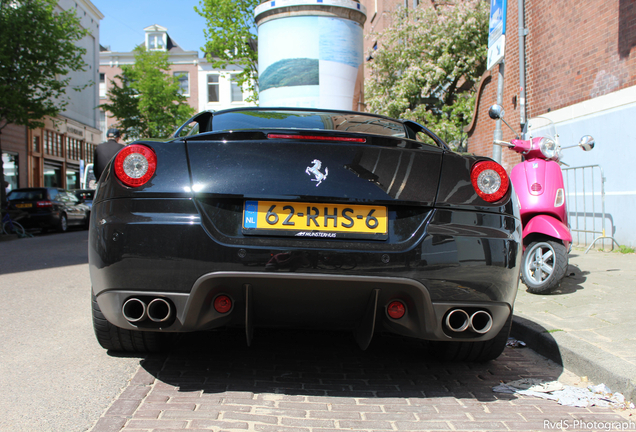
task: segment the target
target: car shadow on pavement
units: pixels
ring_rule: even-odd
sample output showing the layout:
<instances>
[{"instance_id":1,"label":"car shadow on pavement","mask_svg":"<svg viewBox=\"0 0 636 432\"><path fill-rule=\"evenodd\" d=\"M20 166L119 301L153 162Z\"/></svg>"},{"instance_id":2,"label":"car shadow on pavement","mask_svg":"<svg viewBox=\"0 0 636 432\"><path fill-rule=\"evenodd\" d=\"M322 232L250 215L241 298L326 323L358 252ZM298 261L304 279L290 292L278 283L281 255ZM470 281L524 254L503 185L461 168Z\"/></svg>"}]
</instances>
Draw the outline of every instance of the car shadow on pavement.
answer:
<instances>
[{"instance_id":1,"label":"car shadow on pavement","mask_svg":"<svg viewBox=\"0 0 636 432\"><path fill-rule=\"evenodd\" d=\"M181 392L199 392L207 393L242 392L280 394L292 396L314 396L368 398L442 398L475 399L479 401L513 400L516 396L492 392L492 388L501 383L528 377L549 380L557 380L563 368L553 363L547 369L539 356L529 350L507 347L498 359L484 364L438 361L421 341L392 335L376 335L367 351L360 350L350 334L342 332L256 329L251 347L247 347L244 329L229 329L219 331L183 334L168 357L149 356L140 365L160 381L177 388Z\"/></svg>"}]
</instances>

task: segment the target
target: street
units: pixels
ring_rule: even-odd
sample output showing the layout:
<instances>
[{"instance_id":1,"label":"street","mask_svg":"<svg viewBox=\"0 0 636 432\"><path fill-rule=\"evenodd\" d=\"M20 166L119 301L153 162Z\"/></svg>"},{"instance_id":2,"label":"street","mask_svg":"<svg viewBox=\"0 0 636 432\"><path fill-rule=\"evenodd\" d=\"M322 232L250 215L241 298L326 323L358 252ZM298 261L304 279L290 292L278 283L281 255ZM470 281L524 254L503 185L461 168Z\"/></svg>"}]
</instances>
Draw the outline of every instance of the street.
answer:
<instances>
[{"instance_id":1,"label":"street","mask_svg":"<svg viewBox=\"0 0 636 432\"><path fill-rule=\"evenodd\" d=\"M119 393L139 365L140 358L111 356L95 342L90 313L90 284L87 260L87 231L76 230L63 234L37 235L33 238L5 241L0 241L0 341L0 386L2 393L0 401L0 431L87 431Z\"/></svg>"},{"instance_id":2,"label":"street","mask_svg":"<svg viewBox=\"0 0 636 432\"><path fill-rule=\"evenodd\" d=\"M483 364L443 363L431 359L420 342L393 336L376 336L367 351L360 351L349 334L334 332L281 331L256 329L252 346L248 349L242 328L183 335L170 354L140 357L122 356L104 351L94 339L90 313L90 284L86 254L87 230L0 242L0 366L0 431L85 431L250 430L272 431L379 430L542 430L565 424L573 431L577 421L608 424L630 421L609 408L571 408L546 400L492 392L493 386L526 377L563 381L574 386L581 379L528 349L507 348L498 360Z\"/></svg>"}]
</instances>

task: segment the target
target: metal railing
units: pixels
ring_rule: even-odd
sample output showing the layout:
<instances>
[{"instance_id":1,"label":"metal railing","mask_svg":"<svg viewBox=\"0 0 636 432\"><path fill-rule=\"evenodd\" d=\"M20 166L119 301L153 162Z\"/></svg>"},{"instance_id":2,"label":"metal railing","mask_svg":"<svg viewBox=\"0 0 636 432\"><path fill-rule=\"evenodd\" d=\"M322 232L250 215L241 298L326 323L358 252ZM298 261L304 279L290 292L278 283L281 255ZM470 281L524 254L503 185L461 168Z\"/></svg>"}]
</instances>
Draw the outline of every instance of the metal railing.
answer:
<instances>
[{"instance_id":1,"label":"metal railing","mask_svg":"<svg viewBox=\"0 0 636 432\"><path fill-rule=\"evenodd\" d=\"M568 219L573 237L573 243L587 245L591 241L585 252L586 254L598 241L602 241L602 247L605 248L605 242L611 239L611 248L614 249L614 242L620 248L619 244L612 236L614 228L612 216L605 213L605 192L604 188L605 180L604 174L600 165L589 165L580 167L562 168L566 191L568 211ZM606 224L607 219L611 224L610 236L606 232Z\"/></svg>"}]
</instances>

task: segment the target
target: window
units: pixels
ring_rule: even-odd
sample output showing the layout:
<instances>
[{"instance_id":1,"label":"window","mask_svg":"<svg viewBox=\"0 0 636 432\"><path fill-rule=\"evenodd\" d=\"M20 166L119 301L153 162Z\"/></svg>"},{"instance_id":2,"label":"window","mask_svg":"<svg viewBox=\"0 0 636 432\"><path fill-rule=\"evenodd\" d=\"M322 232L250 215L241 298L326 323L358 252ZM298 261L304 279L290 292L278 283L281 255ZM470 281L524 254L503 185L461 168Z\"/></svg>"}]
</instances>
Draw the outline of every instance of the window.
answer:
<instances>
[{"instance_id":1,"label":"window","mask_svg":"<svg viewBox=\"0 0 636 432\"><path fill-rule=\"evenodd\" d=\"M79 169L71 168L67 168L66 173L66 189L76 189L80 188L79 175ZM76 203L78 201L74 194L67 192L67 200L72 203Z\"/></svg>"},{"instance_id":2,"label":"window","mask_svg":"<svg viewBox=\"0 0 636 432\"><path fill-rule=\"evenodd\" d=\"M11 152L2 152L2 160L4 168L4 179L9 185L9 190L12 190L18 188L19 182L19 175L18 154Z\"/></svg>"},{"instance_id":3,"label":"window","mask_svg":"<svg viewBox=\"0 0 636 432\"><path fill-rule=\"evenodd\" d=\"M106 98L107 92L107 88L105 74L100 72L99 77L100 75L99 88L99 97L102 98Z\"/></svg>"},{"instance_id":4,"label":"window","mask_svg":"<svg viewBox=\"0 0 636 432\"><path fill-rule=\"evenodd\" d=\"M199 123L195 121L194 121L183 127L178 136L181 137L190 136L195 135L199 133Z\"/></svg>"},{"instance_id":5,"label":"window","mask_svg":"<svg viewBox=\"0 0 636 432\"><path fill-rule=\"evenodd\" d=\"M208 94L208 102L220 102L219 93L219 75L215 74L210 74L207 76Z\"/></svg>"},{"instance_id":6,"label":"window","mask_svg":"<svg viewBox=\"0 0 636 432\"><path fill-rule=\"evenodd\" d=\"M233 78L231 82L231 102L242 102L243 100L243 94L242 87L239 86L237 82Z\"/></svg>"},{"instance_id":7,"label":"window","mask_svg":"<svg viewBox=\"0 0 636 432\"><path fill-rule=\"evenodd\" d=\"M322 112L283 110L285 109L261 109L257 110L238 110L213 115L213 130L283 129L308 129L370 134L403 138L407 137L405 126L401 122L362 113Z\"/></svg>"},{"instance_id":8,"label":"window","mask_svg":"<svg viewBox=\"0 0 636 432\"><path fill-rule=\"evenodd\" d=\"M190 92L189 91L189 76L188 72L175 72L174 71L173 76L178 80L180 88L179 91L180 94L185 96L189 96Z\"/></svg>"},{"instance_id":9,"label":"window","mask_svg":"<svg viewBox=\"0 0 636 432\"><path fill-rule=\"evenodd\" d=\"M148 36L148 49L151 50L164 50L165 46L162 34L151 34L149 35Z\"/></svg>"},{"instance_id":10,"label":"window","mask_svg":"<svg viewBox=\"0 0 636 432\"><path fill-rule=\"evenodd\" d=\"M51 164L44 163L44 180L43 182L45 187L54 187L56 188L60 186L62 182L62 171L60 166ZM56 199L58 193L57 189L53 189L49 191L50 199L52 200Z\"/></svg>"},{"instance_id":11,"label":"window","mask_svg":"<svg viewBox=\"0 0 636 432\"><path fill-rule=\"evenodd\" d=\"M60 134L52 131L46 130L44 133L44 152L48 155L62 157L63 155L63 136Z\"/></svg>"}]
</instances>

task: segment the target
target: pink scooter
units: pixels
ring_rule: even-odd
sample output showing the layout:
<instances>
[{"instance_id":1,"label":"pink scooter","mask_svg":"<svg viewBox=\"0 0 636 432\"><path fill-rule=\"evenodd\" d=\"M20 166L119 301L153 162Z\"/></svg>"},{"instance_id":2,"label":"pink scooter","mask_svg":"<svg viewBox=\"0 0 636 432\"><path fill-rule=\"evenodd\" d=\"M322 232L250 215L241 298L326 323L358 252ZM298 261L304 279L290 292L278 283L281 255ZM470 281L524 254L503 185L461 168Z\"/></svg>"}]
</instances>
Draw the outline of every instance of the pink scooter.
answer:
<instances>
[{"instance_id":1,"label":"pink scooter","mask_svg":"<svg viewBox=\"0 0 636 432\"><path fill-rule=\"evenodd\" d=\"M515 166L511 171L510 178L517 196L523 228L523 239L524 249L521 270L521 278L531 294L548 293L559 286L566 272L568 265L568 254L571 248L572 237L569 226L563 177L560 165L561 149L554 125L549 119L538 118L530 121L528 129L529 140L514 139L509 142L495 140L494 144L507 147L523 156L523 161ZM581 147L585 152L594 148L594 139L588 135L581 137L580 144L562 148ZM489 109L489 116L493 119L500 119L510 127L503 118L504 112L502 106L494 105Z\"/></svg>"}]
</instances>

